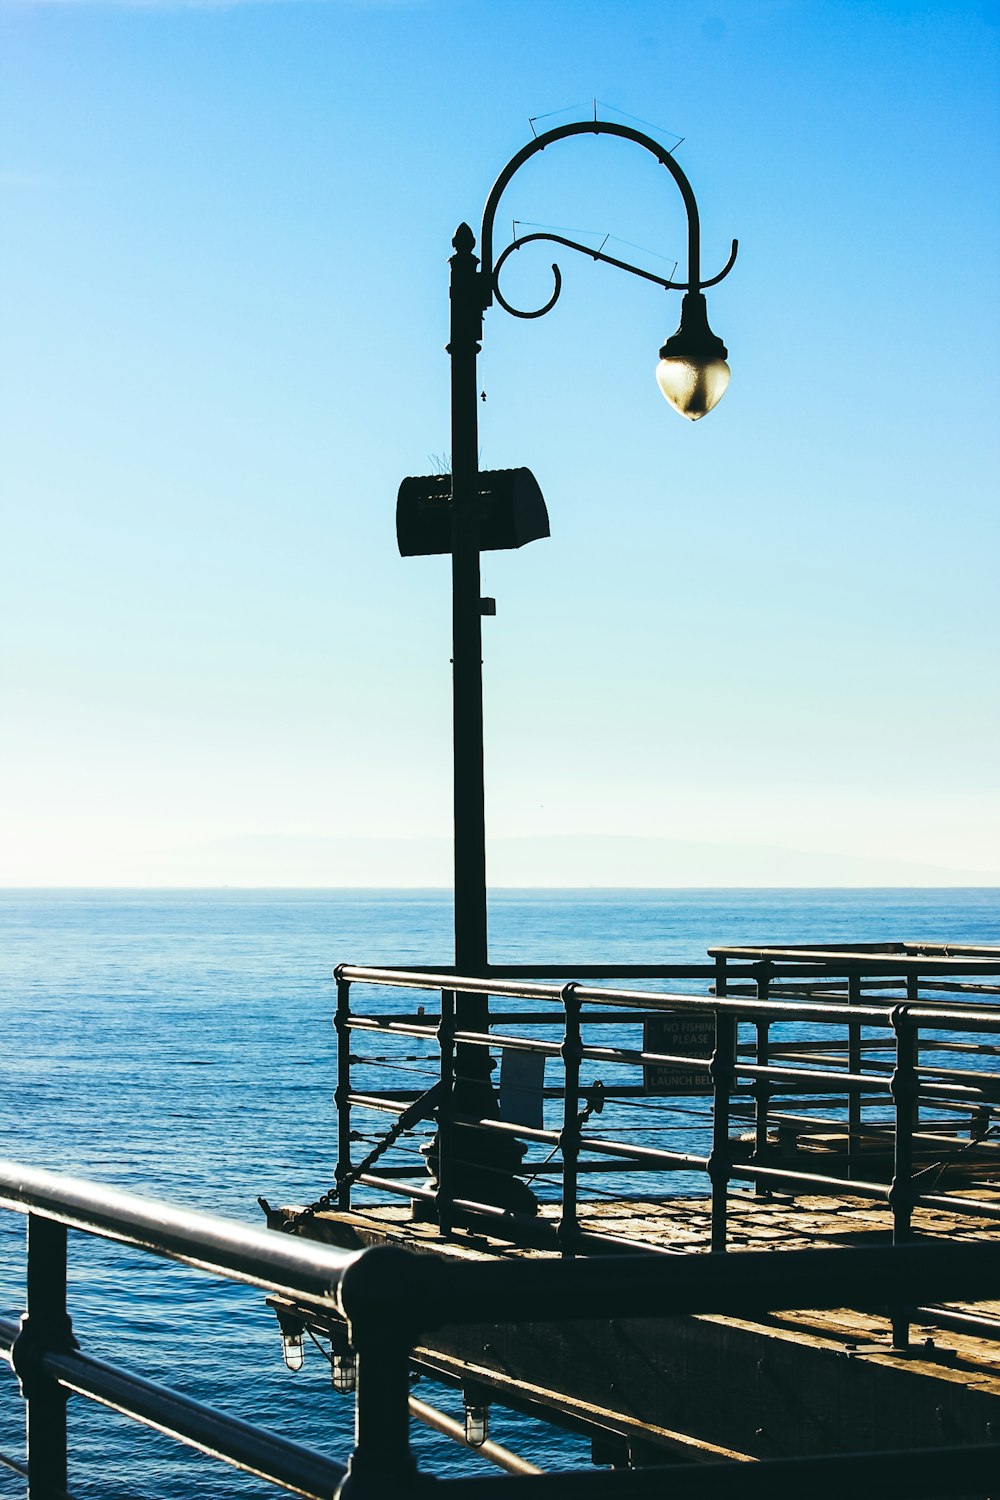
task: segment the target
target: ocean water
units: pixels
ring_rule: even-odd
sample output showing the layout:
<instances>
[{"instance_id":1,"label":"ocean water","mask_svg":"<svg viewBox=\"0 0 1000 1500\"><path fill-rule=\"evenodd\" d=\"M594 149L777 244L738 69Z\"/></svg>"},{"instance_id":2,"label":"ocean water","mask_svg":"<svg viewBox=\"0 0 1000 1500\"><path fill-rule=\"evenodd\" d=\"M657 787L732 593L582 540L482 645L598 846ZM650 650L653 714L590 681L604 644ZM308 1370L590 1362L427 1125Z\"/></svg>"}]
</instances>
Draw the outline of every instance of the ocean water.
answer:
<instances>
[{"instance_id":1,"label":"ocean water","mask_svg":"<svg viewBox=\"0 0 1000 1500\"><path fill-rule=\"evenodd\" d=\"M400 964L446 962L450 949L451 898L443 891L232 891L0 891L0 1011L3 1026L0 1155L261 1224L258 1194L277 1204L310 1201L332 1183L336 1152L333 967L339 962ZM912 940L991 943L1000 940L1000 890L501 891L491 897L491 947L495 962L576 963L700 961L714 943ZM297 1376L283 1368L275 1322L261 1294L79 1236L70 1236L70 1301L75 1330L85 1350L343 1459L350 1448L352 1401L331 1392L325 1364L314 1350ZM80 1400L70 1402L71 1492L79 1498L262 1496L281 1493ZM547 1468L588 1463L585 1442L495 1410L492 1435ZM0 1316L15 1316L23 1306L23 1218L3 1212L0 1216ZM483 1462L413 1424L421 1466L438 1473L473 1472ZM0 1452L23 1458L23 1412L14 1377L0 1367ZM458 1414L452 1392L420 1386L419 1395ZM0 1468L0 1496L23 1495L23 1481Z\"/></svg>"}]
</instances>

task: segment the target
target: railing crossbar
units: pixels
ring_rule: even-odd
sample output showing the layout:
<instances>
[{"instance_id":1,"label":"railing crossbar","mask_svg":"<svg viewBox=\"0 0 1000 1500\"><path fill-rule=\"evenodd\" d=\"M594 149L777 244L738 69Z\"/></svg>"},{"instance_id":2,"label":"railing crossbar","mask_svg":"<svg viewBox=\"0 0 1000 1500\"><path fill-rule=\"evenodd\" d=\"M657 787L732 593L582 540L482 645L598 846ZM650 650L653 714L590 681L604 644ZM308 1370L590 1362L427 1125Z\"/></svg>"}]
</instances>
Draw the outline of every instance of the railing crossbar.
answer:
<instances>
[{"instance_id":1,"label":"railing crossbar","mask_svg":"<svg viewBox=\"0 0 1000 1500\"><path fill-rule=\"evenodd\" d=\"M346 1476L346 1466L283 1438L118 1367L79 1353L47 1353L37 1356L38 1371L66 1393L80 1395L240 1469L311 1500L326 1500ZM18 1334L17 1325L5 1320L0 1321L0 1350L8 1354Z\"/></svg>"}]
</instances>

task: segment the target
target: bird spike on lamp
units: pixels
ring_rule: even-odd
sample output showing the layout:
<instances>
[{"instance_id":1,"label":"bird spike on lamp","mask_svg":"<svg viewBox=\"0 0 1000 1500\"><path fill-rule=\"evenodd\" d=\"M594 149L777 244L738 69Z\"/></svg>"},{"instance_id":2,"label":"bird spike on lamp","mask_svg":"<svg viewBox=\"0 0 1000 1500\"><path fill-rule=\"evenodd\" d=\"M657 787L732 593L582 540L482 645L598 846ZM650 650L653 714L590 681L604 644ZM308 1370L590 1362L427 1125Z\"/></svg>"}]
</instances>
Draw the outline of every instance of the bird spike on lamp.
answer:
<instances>
[{"instance_id":1,"label":"bird spike on lamp","mask_svg":"<svg viewBox=\"0 0 1000 1500\"><path fill-rule=\"evenodd\" d=\"M701 292L689 290L682 299L680 326L662 347L656 373L657 382L666 400L683 416L695 422L714 408L724 394L730 380L730 370L726 361L728 352L721 339L712 332L707 319L706 299Z\"/></svg>"}]
</instances>

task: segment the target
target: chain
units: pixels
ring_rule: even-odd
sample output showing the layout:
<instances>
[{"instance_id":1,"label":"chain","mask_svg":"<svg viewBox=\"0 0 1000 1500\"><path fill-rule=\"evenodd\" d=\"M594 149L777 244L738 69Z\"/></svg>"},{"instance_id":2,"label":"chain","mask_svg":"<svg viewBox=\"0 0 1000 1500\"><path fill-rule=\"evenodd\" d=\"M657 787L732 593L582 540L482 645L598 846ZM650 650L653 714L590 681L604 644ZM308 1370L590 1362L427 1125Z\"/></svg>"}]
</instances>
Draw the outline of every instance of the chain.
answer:
<instances>
[{"instance_id":1,"label":"chain","mask_svg":"<svg viewBox=\"0 0 1000 1500\"><path fill-rule=\"evenodd\" d=\"M363 1160L338 1179L337 1183L304 1209L301 1215L297 1215L297 1223L331 1208L342 1190L355 1184L399 1138L407 1130L433 1113L443 1088L441 1080L437 1080L427 1091L409 1105L399 1116L385 1136Z\"/></svg>"},{"instance_id":2,"label":"chain","mask_svg":"<svg viewBox=\"0 0 1000 1500\"><path fill-rule=\"evenodd\" d=\"M402 1135L415 1124L431 1116L436 1107L443 1088L443 1083L439 1080L403 1111L386 1134L363 1160L338 1179L337 1183L305 1208L295 1219L299 1223L332 1208L341 1191L355 1184ZM603 1083L599 1080L585 1089L586 1106L579 1114L577 1124L581 1129L593 1113L602 1113L605 1100ZM532 1176L526 1180L530 1183L541 1169L558 1151L558 1144Z\"/></svg>"}]
</instances>

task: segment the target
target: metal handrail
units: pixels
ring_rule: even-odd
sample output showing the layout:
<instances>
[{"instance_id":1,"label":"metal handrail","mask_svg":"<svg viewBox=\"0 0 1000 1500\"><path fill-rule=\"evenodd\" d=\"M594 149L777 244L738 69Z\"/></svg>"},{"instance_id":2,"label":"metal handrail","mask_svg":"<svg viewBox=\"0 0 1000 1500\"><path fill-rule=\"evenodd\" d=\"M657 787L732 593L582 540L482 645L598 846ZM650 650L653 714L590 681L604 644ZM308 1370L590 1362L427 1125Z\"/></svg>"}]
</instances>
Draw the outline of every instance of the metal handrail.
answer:
<instances>
[{"instance_id":1,"label":"metal handrail","mask_svg":"<svg viewBox=\"0 0 1000 1500\"><path fill-rule=\"evenodd\" d=\"M0 1328L27 1404L29 1497L62 1493L67 1487L66 1394L80 1393L213 1456L314 1500L328 1500L350 1471L343 1465L79 1352L67 1311L67 1232L69 1228L292 1298L313 1311L322 1309L347 1320L361 1349L376 1328L378 1351L368 1353L366 1421L360 1428L352 1468L377 1478L387 1467L396 1479L411 1468L406 1409L399 1406L398 1391L407 1392L408 1328L386 1338L380 1323L400 1316L414 1292L405 1272L422 1273L415 1256L383 1248L347 1251L257 1229L213 1215L10 1161L0 1161L0 1205L27 1215L27 1309L18 1329Z\"/></svg>"},{"instance_id":2,"label":"metal handrail","mask_svg":"<svg viewBox=\"0 0 1000 1500\"><path fill-rule=\"evenodd\" d=\"M892 1247L794 1250L777 1256L771 1251L746 1251L731 1259L695 1253L672 1256L666 1271L660 1257L639 1253L617 1262L613 1278L600 1258L566 1263L555 1257L442 1262L438 1257L381 1246L349 1252L204 1214L211 1225L225 1224L233 1239L273 1239L281 1250L299 1250L350 1261L357 1286L349 1289L345 1274L341 1295L324 1300L323 1311L347 1318L361 1325L380 1318L398 1325L405 1336L435 1326L480 1322L486 1305L492 1320L517 1322L563 1318L624 1317L806 1308L821 1309L914 1297L929 1277L941 1298L974 1300L992 1294L1000 1276L1000 1240L925 1242ZM120 1243L126 1238L108 1228L78 1223L80 1195L88 1190L98 1203L118 1191L58 1173L45 1172L53 1221ZM122 1191L121 1198L186 1221L192 1211ZM288 1285L281 1293L304 1305L315 1299ZM67 1185L65 1210L61 1212L56 1195L60 1181ZM145 1252L173 1255L151 1243L136 1245ZM7 1203L36 1223L38 1216L21 1205ZM6 1177L17 1164L1 1162L0 1173ZM197 1268L206 1270L212 1252L207 1249ZM38 1169L17 1168L26 1178Z\"/></svg>"},{"instance_id":3,"label":"metal handrail","mask_svg":"<svg viewBox=\"0 0 1000 1500\"><path fill-rule=\"evenodd\" d=\"M157 1254L193 1267L270 1291L294 1290L297 1295L326 1303L337 1293L346 1273L364 1252L342 1250L253 1228L200 1210L194 1210L0 1158L0 1206L43 1217L72 1228Z\"/></svg>"},{"instance_id":4,"label":"metal handrail","mask_svg":"<svg viewBox=\"0 0 1000 1500\"><path fill-rule=\"evenodd\" d=\"M726 997L594 988L579 984L573 990L579 1004L595 1003L628 1008L687 1010L698 1013L716 1013L749 1019L850 1023L891 1028L899 1003L883 1006L793 1002ZM336 980L392 987L550 1001L561 1005L565 986L449 973L341 964L335 970ZM927 1007L921 1003L919 1009L922 1025L954 1025L979 1030L1000 1032L1000 1007L985 1006L966 1009Z\"/></svg>"},{"instance_id":5,"label":"metal handrail","mask_svg":"<svg viewBox=\"0 0 1000 1500\"><path fill-rule=\"evenodd\" d=\"M795 1308L983 1298L995 1287L1000 1271L1000 1243L912 1244L889 1249L746 1253L736 1257L693 1255L623 1255L610 1276L602 1259L563 1261L557 1257L451 1263L384 1247L352 1253L306 1244L219 1218L11 1162L0 1165L0 1204L28 1215L27 1312L19 1327L0 1321L0 1347L8 1351L27 1403L29 1496L48 1496L66 1492L66 1394L83 1395L312 1500L338 1495L356 1500L414 1497L426 1493L409 1448L409 1359L421 1333L437 1326L479 1323L486 1309L493 1322L519 1322L710 1313L735 1315ZM305 1320L347 1318L349 1336L358 1356L356 1444L349 1468L78 1351L66 1310L66 1232L68 1227L259 1286L272 1287L279 1274L290 1273L282 1294ZM653 1480L674 1491L689 1471L669 1466L645 1473L531 1475L502 1482L533 1485L542 1494L636 1496L649 1492ZM950 1477L940 1493L968 1494L977 1482L984 1455L996 1458L998 1445L952 1450ZM866 1475L881 1469L883 1456L869 1453L850 1460L819 1457L796 1461L795 1473L802 1481L826 1472L831 1461ZM753 1493L786 1494L783 1469L764 1461L753 1468ZM434 1492L486 1497L495 1481L479 1478L437 1480ZM737 1493L723 1471L702 1469L711 1482L705 1494ZM326 1296L318 1295L318 1277L326 1277ZM773 1489L759 1488L773 1473Z\"/></svg>"}]
</instances>

